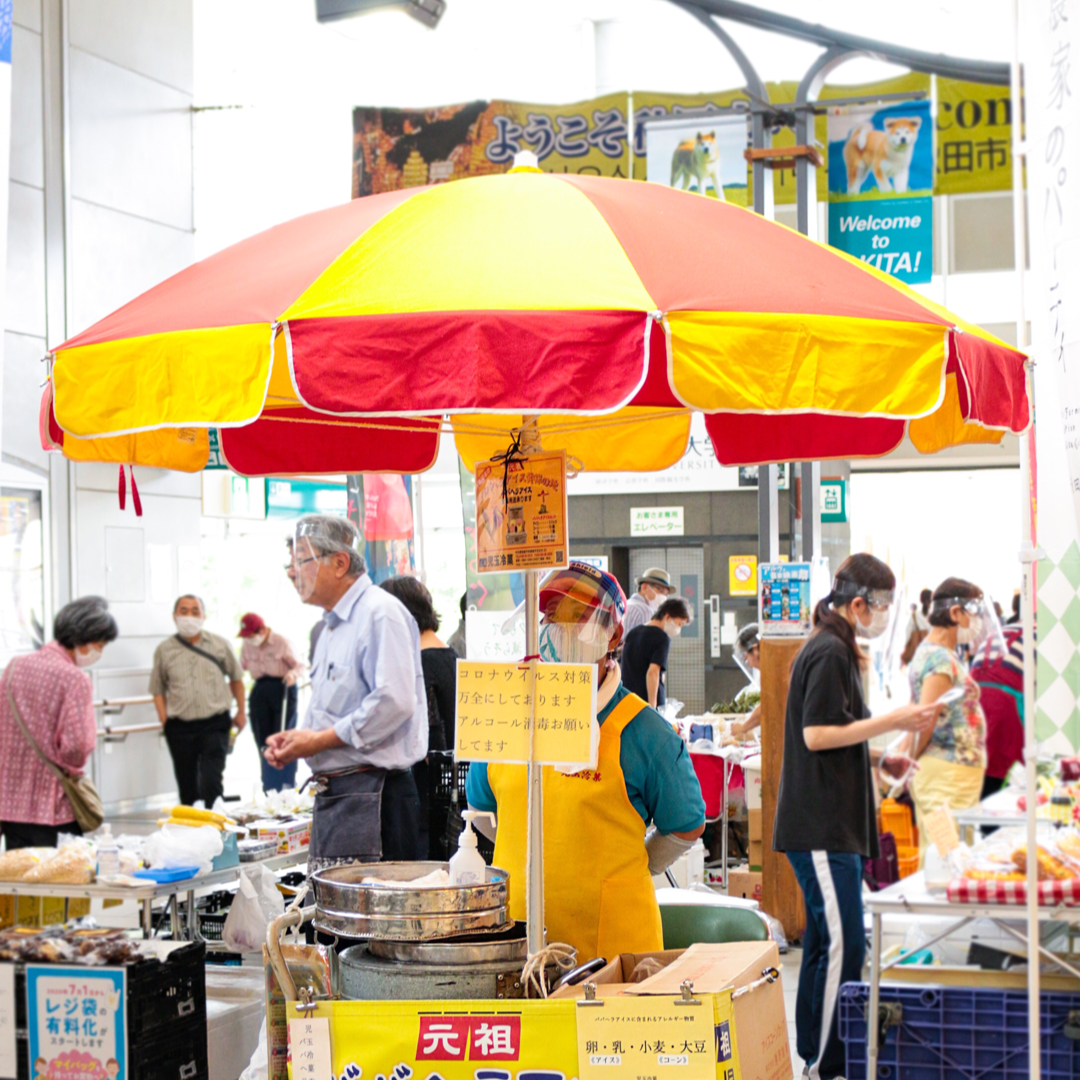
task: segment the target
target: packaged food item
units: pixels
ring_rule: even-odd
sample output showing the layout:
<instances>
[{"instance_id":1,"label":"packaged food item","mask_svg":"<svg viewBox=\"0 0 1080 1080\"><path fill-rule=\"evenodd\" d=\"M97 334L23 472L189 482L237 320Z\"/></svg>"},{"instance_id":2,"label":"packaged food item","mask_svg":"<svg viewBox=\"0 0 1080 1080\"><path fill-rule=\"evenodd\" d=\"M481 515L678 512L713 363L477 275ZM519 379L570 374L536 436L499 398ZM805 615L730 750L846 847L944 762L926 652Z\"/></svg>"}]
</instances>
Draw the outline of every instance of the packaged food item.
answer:
<instances>
[{"instance_id":1,"label":"packaged food item","mask_svg":"<svg viewBox=\"0 0 1080 1080\"><path fill-rule=\"evenodd\" d=\"M1040 844L1037 848L1036 856L1038 868L1038 880L1066 880L1080 877L1080 871L1072 865ZM1027 867L1027 848L1025 844L1017 849L1012 853L1012 861L1019 870L1026 875Z\"/></svg>"},{"instance_id":2,"label":"packaged food item","mask_svg":"<svg viewBox=\"0 0 1080 1080\"><path fill-rule=\"evenodd\" d=\"M26 872L22 880L29 883L82 885L89 884L94 880L95 858L91 847L80 844L72 844L60 850L55 856L33 867Z\"/></svg>"},{"instance_id":3,"label":"packaged food item","mask_svg":"<svg viewBox=\"0 0 1080 1080\"><path fill-rule=\"evenodd\" d=\"M21 848L0 853L0 881L20 881L24 880L26 873L58 853L56 848L47 847L45 848Z\"/></svg>"},{"instance_id":4,"label":"packaged food item","mask_svg":"<svg viewBox=\"0 0 1080 1080\"><path fill-rule=\"evenodd\" d=\"M1018 882L1026 880L1026 874L1018 871L1000 870L989 870L970 867L963 872L963 877L969 880L984 881L1011 881Z\"/></svg>"}]
</instances>

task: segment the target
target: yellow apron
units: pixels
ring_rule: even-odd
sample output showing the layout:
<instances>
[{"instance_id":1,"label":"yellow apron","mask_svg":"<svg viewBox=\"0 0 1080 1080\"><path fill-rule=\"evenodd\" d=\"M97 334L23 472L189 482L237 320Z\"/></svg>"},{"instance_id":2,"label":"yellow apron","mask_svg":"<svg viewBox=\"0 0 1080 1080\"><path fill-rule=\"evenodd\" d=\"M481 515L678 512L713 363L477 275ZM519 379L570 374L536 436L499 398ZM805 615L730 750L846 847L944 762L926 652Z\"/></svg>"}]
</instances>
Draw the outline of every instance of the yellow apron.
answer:
<instances>
[{"instance_id":1,"label":"yellow apron","mask_svg":"<svg viewBox=\"0 0 1080 1080\"><path fill-rule=\"evenodd\" d=\"M645 824L628 797L620 761L621 735L647 703L630 693L619 702L601 725L597 768L567 775L543 766L545 920L548 942L565 942L577 948L579 964L600 955L609 960L621 952L651 952L663 949L661 920L644 845ZM497 801L498 825L493 864L510 872L509 897L510 916L519 921L526 918L526 883L527 787L525 766L488 764L488 782Z\"/></svg>"}]
</instances>

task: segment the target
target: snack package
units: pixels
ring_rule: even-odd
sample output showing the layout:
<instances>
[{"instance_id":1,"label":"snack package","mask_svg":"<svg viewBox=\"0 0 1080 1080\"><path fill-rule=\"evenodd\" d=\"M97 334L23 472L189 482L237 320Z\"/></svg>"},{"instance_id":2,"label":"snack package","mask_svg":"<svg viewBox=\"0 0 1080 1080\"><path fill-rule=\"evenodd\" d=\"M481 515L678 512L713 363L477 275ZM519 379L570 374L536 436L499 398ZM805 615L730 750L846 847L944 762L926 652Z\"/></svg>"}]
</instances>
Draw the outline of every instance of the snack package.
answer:
<instances>
[{"instance_id":1,"label":"snack package","mask_svg":"<svg viewBox=\"0 0 1080 1080\"><path fill-rule=\"evenodd\" d=\"M57 854L57 848L45 847L47 848L21 848L0 853L0 881L24 881L26 873Z\"/></svg>"},{"instance_id":2,"label":"snack package","mask_svg":"<svg viewBox=\"0 0 1080 1080\"><path fill-rule=\"evenodd\" d=\"M36 865L26 872L22 881L44 884L60 884L83 885L93 883L95 866L93 851L85 844L72 844L63 848L53 857Z\"/></svg>"}]
</instances>

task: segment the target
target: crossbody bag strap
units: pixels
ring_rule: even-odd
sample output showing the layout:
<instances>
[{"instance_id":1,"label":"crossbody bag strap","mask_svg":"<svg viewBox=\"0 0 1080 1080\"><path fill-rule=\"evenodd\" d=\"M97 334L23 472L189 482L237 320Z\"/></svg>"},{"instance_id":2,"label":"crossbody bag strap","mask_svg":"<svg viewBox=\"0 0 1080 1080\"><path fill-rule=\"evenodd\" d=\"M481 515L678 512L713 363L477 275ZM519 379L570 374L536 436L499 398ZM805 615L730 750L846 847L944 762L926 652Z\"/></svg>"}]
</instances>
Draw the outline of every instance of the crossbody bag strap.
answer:
<instances>
[{"instance_id":1,"label":"crossbody bag strap","mask_svg":"<svg viewBox=\"0 0 1080 1080\"><path fill-rule=\"evenodd\" d=\"M57 776L66 778L68 774L46 756L30 733L23 720L16 704L11 687L11 682L13 677L14 661L9 668L6 689L7 700L13 715L24 737L39 757Z\"/></svg>"},{"instance_id":2,"label":"crossbody bag strap","mask_svg":"<svg viewBox=\"0 0 1080 1080\"><path fill-rule=\"evenodd\" d=\"M228 676L226 664L222 660L210 653L200 648L177 634L175 638L182 646L211 661L220 671L223 676Z\"/></svg>"}]
</instances>

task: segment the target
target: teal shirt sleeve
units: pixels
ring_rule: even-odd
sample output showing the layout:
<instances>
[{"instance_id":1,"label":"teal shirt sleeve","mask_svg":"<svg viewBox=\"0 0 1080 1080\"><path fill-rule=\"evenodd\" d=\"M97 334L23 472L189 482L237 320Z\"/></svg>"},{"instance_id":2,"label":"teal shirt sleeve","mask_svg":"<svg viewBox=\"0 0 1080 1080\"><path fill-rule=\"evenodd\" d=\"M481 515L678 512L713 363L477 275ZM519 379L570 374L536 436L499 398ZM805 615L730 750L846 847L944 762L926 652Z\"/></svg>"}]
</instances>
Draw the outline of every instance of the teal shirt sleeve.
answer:
<instances>
[{"instance_id":1,"label":"teal shirt sleeve","mask_svg":"<svg viewBox=\"0 0 1080 1080\"><path fill-rule=\"evenodd\" d=\"M497 812L497 804L488 779L488 767L486 762L472 762L469 768L466 780L466 795L469 806L479 810L488 811L493 813Z\"/></svg>"},{"instance_id":2,"label":"teal shirt sleeve","mask_svg":"<svg viewBox=\"0 0 1080 1080\"><path fill-rule=\"evenodd\" d=\"M639 713L622 734L620 760L630 801L646 824L653 822L661 833L688 832L698 828L705 823L705 807L698 780L685 743L666 721L652 708L647 707Z\"/></svg>"}]
</instances>

